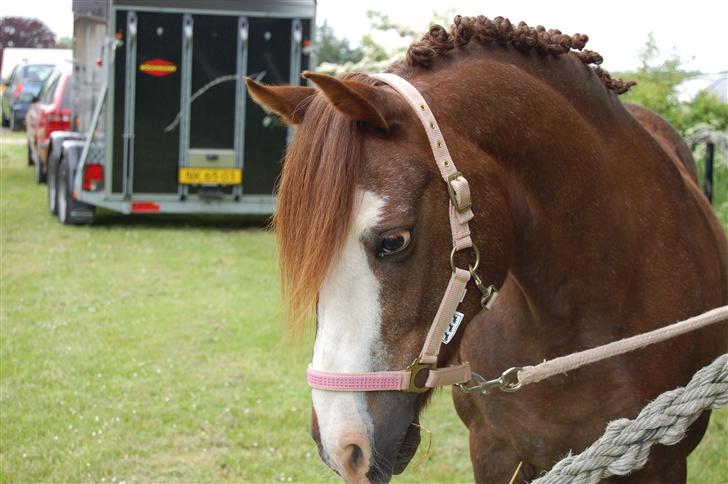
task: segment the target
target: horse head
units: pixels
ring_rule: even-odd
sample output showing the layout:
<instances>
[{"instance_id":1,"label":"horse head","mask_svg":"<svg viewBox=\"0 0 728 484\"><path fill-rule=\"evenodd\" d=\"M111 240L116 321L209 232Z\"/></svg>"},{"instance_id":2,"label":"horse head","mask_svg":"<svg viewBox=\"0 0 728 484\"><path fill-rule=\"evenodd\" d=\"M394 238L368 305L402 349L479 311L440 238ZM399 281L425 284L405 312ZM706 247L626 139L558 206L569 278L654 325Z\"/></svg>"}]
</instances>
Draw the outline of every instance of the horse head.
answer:
<instances>
[{"instance_id":1,"label":"horse head","mask_svg":"<svg viewBox=\"0 0 728 484\"><path fill-rule=\"evenodd\" d=\"M453 245L448 218L448 190L433 159L426 132L413 110L397 92L384 83L363 74L347 75L340 79L320 74L305 74L319 89L294 86L265 86L248 79L249 92L258 103L295 126L296 132L285 158L275 219L285 299L293 325L301 325L309 314L315 314L316 336L311 367L319 371L343 373L365 373L407 368L418 357L452 272L450 260ZM333 392L314 389L311 431L323 460L348 481L384 481L403 471L417 449L420 440L418 416L432 392L379 391L375 392ZM498 286L504 280L510 255L509 226L506 199L497 196L500 173L494 164L458 135L458 125L442 110L443 135L458 166L478 187L479 199L474 200L473 241L480 249L480 278ZM478 292L473 286L458 309L466 315L461 327L438 357L438 368L454 362L463 327L480 309ZM454 257L461 268L473 264L473 252L463 251ZM425 370L417 378L428 378Z\"/></svg>"}]
</instances>

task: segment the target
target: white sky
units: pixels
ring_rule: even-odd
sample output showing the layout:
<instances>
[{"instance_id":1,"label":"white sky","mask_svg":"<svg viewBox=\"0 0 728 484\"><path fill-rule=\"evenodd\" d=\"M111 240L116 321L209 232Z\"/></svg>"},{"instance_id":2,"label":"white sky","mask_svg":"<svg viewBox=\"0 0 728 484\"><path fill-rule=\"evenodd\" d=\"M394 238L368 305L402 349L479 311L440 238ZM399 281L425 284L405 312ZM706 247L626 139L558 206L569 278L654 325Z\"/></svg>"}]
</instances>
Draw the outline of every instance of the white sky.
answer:
<instances>
[{"instance_id":1,"label":"white sky","mask_svg":"<svg viewBox=\"0 0 728 484\"><path fill-rule=\"evenodd\" d=\"M689 0L675 1L637 0L627 1L587 0L580 2L531 0L318 0L318 22L328 21L338 35L346 37L355 43L369 30L365 12L370 9L386 13L395 21L425 31L434 10L441 12L451 9L456 13L467 15L482 14L492 18L501 14L515 23L522 20L533 26L541 23L548 28L558 28L565 33L583 32L590 36L589 48L600 52L605 58L604 67L613 70L627 70L637 66L637 51L643 47L649 32L653 32L664 55L670 54L673 49L687 62L687 67L706 72L728 71L728 42L725 37L728 26L728 3L724 0ZM38 17L60 36L72 36L71 0L2 0L0 4L0 16L17 15Z\"/></svg>"}]
</instances>

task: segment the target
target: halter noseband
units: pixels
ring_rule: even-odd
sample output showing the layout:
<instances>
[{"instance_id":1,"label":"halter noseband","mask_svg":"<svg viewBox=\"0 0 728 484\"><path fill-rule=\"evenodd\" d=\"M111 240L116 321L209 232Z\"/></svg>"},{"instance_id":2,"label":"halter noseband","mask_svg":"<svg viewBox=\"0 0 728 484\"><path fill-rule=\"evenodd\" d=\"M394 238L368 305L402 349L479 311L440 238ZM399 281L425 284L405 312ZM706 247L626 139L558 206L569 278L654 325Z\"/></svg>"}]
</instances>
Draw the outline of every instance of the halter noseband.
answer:
<instances>
[{"instance_id":1,"label":"halter noseband","mask_svg":"<svg viewBox=\"0 0 728 484\"><path fill-rule=\"evenodd\" d=\"M435 387L465 383L471 379L471 370L467 362L443 368L437 368L437 358L449 325L453 323L456 327L462 317L456 310L464 298L467 284L472 278L482 294L481 305L484 309L489 309L498 294L494 286L485 286L476 273L480 257L478 249L472 242L468 223L473 217L469 186L467 181L454 165L438 124L423 97L412 84L395 74L385 73L372 76L389 85L402 95L416 113L426 132L435 161L446 184L449 196L449 216L453 245L450 259L452 275L418 358L406 370L356 373L341 373L320 371L309 367L307 373L307 381L312 388L331 391L382 391L389 390L421 393ZM469 248L474 252L475 262L466 269L455 267L455 253ZM418 376L427 370L426 378Z\"/></svg>"}]
</instances>

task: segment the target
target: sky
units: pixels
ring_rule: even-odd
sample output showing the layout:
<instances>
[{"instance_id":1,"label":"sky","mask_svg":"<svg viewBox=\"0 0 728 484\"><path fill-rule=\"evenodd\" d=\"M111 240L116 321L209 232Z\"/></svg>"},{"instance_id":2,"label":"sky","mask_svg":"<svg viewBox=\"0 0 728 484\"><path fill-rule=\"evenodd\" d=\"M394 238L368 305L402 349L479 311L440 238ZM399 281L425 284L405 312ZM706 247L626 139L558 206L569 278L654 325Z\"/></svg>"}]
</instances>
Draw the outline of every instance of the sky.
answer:
<instances>
[{"instance_id":1,"label":"sky","mask_svg":"<svg viewBox=\"0 0 728 484\"><path fill-rule=\"evenodd\" d=\"M605 60L604 67L614 71L635 69L638 64L638 52L644 45L651 31L664 55L676 52L686 63L687 68L713 73L728 70L728 45L725 34L728 24L728 3L724 0L657 1L653 0L613 1L597 0L584 0L580 2L559 2L538 0L318 0L317 23L326 20L340 37L346 37L355 44L368 32L367 10L376 10L387 14L395 21L425 32L434 11L473 15L483 14L491 18L501 15L516 23L522 19L532 26L541 24L548 28L557 28L566 33L586 33L591 37L588 47L601 53ZM38 17L60 36L72 36L72 21L71 0L5 0L0 3L0 16L15 15Z\"/></svg>"}]
</instances>

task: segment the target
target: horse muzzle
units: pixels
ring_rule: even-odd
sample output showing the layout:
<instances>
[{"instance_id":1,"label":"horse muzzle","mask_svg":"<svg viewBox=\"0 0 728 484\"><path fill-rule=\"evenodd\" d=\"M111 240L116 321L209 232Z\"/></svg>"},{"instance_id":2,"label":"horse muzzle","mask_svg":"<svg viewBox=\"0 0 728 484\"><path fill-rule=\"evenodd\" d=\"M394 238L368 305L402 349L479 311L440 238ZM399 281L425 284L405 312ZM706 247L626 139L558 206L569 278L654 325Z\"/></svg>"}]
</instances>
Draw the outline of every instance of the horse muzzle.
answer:
<instances>
[{"instance_id":1,"label":"horse muzzle","mask_svg":"<svg viewBox=\"0 0 728 484\"><path fill-rule=\"evenodd\" d=\"M388 412L374 412L371 416L373 436L358 422L343 426L336 436L328 435L326 446L322 441L321 431L316 411L312 411L311 434L317 445L319 454L323 462L349 483L369 482L374 483L387 483L393 475L402 473L416 452L420 442L420 428L417 422L417 418L407 406L392 405L393 395L388 395L382 405L374 405L380 409L389 408Z\"/></svg>"}]
</instances>

